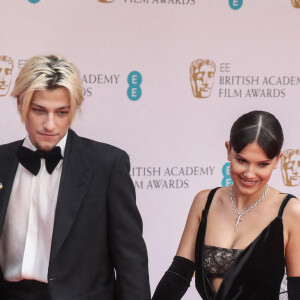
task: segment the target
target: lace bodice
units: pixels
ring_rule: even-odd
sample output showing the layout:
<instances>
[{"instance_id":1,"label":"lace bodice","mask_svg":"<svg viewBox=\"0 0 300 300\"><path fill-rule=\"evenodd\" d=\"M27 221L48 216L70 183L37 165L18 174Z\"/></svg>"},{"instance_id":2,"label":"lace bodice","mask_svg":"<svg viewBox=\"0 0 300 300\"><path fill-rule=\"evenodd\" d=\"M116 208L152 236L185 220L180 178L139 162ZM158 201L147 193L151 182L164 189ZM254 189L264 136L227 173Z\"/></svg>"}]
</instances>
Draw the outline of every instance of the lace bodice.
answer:
<instances>
[{"instance_id":1,"label":"lace bodice","mask_svg":"<svg viewBox=\"0 0 300 300\"><path fill-rule=\"evenodd\" d=\"M204 245L203 264L204 271L209 278L223 278L226 273L231 265L243 251L239 249L230 249L212 246Z\"/></svg>"}]
</instances>

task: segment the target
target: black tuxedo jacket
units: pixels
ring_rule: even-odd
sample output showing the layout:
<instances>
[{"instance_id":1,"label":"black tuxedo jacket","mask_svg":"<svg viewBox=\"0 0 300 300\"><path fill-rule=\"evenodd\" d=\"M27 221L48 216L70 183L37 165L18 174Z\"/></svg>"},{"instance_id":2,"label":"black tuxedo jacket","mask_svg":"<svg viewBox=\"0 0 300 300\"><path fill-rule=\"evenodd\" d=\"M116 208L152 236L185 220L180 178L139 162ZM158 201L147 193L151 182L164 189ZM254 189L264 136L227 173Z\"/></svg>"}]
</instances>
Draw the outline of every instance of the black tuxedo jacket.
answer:
<instances>
[{"instance_id":1,"label":"black tuxedo jacket","mask_svg":"<svg viewBox=\"0 0 300 300\"><path fill-rule=\"evenodd\" d=\"M129 158L125 152L112 146L77 136L73 131L69 130L65 151L61 178L56 209L48 274L48 284L52 300L150 300L147 253L142 234L142 221L136 206L134 186L129 175ZM3 186L0 190L0 233L2 232L3 224L18 163L15 151L24 141L19 141L0 146L0 182ZM4 278L0 269L0 284Z\"/></svg>"}]
</instances>

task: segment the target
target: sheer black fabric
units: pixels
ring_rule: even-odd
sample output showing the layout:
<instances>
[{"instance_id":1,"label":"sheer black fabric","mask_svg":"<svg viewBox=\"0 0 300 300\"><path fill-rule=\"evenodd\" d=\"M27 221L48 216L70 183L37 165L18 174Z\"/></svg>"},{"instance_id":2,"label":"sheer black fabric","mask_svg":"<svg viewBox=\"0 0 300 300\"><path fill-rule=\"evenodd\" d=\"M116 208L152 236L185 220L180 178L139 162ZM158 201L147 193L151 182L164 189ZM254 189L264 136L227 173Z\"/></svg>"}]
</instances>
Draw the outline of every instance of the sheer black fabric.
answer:
<instances>
[{"instance_id":1,"label":"sheer black fabric","mask_svg":"<svg viewBox=\"0 0 300 300\"><path fill-rule=\"evenodd\" d=\"M213 278L217 277L219 278L223 278L232 264L243 251L244 250L238 249L230 249L219 247L204 245L203 264L203 268L205 273L209 278Z\"/></svg>"},{"instance_id":2,"label":"sheer black fabric","mask_svg":"<svg viewBox=\"0 0 300 300\"><path fill-rule=\"evenodd\" d=\"M208 212L212 199L218 187L210 192L205 208L202 213L202 217L198 232L196 244L196 287L203 300L279 300L280 285L284 274L285 263L284 254L284 245L282 215L283 210L289 199L295 197L291 195L286 196L280 208L278 215L237 258L228 269L219 288L218 292L215 292L211 285L208 277L205 273L203 267L204 245Z\"/></svg>"}]
</instances>

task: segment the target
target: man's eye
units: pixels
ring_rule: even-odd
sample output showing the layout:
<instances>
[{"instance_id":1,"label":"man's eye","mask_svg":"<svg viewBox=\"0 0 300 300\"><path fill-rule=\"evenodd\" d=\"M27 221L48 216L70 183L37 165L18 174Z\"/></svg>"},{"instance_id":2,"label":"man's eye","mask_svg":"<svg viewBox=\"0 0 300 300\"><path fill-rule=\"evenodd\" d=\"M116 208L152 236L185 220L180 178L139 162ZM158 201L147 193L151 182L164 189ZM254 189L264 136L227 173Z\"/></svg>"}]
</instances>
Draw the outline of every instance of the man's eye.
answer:
<instances>
[{"instance_id":1,"label":"man's eye","mask_svg":"<svg viewBox=\"0 0 300 300\"><path fill-rule=\"evenodd\" d=\"M69 111L58 111L57 114L60 115L65 115L69 113Z\"/></svg>"},{"instance_id":2,"label":"man's eye","mask_svg":"<svg viewBox=\"0 0 300 300\"><path fill-rule=\"evenodd\" d=\"M41 109L39 109L36 108L32 110L38 113L42 113L45 112Z\"/></svg>"}]
</instances>

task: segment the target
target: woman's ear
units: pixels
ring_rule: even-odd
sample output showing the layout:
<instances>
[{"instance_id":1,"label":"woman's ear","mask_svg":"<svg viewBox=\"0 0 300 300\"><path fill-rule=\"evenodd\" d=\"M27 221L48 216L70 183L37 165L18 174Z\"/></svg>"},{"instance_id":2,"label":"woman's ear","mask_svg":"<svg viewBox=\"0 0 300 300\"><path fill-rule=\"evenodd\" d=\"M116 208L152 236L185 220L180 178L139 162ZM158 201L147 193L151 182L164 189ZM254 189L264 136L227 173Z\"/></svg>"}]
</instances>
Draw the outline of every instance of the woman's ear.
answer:
<instances>
[{"instance_id":1,"label":"woman's ear","mask_svg":"<svg viewBox=\"0 0 300 300\"><path fill-rule=\"evenodd\" d=\"M231 146L229 141L226 141L225 144L225 146L227 150L227 158L230 162L231 160Z\"/></svg>"},{"instance_id":2,"label":"woman's ear","mask_svg":"<svg viewBox=\"0 0 300 300\"><path fill-rule=\"evenodd\" d=\"M279 162L282 157L283 153L284 152L280 152L280 154L276 157L276 161L275 164L274 169L276 169Z\"/></svg>"}]
</instances>

